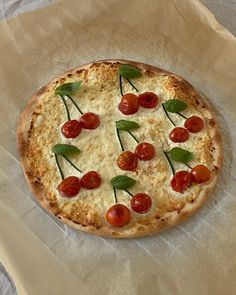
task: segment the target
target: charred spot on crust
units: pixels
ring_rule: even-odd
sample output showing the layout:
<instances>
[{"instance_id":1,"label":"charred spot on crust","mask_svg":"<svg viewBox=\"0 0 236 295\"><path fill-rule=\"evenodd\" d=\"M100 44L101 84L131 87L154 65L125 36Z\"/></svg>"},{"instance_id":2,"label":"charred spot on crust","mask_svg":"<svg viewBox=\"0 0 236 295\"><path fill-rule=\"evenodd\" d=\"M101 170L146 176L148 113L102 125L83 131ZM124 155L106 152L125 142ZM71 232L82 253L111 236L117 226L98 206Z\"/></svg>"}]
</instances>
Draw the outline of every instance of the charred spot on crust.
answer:
<instances>
[{"instance_id":1,"label":"charred spot on crust","mask_svg":"<svg viewBox=\"0 0 236 295\"><path fill-rule=\"evenodd\" d=\"M197 98L195 101L196 105L199 105L199 100Z\"/></svg>"},{"instance_id":2,"label":"charred spot on crust","mask_svg":"<svg viewBox=\"0 0 236 295\"><path fill-rule=\"evenodd\" d=\"M185 204L181 204L183 205L179 206L179 208L177 208L177 213L179 214L182 210L184 208Z\"/></svg>"},{"instance_id":3,"label":"charred spot on crust","mask_svg":"<svg viewBox=\"0 0 236 295\"><path fill-rule=\"evenodd\" d=\"M66 77L72 77L74 75L70 73L66 75L68 76Z\"/></svg>"},{"instance_id":4,"label":"charred spot on crust","mask_svg":"<svg viewBox=\"0 0 236 295\"><path fill-rule=\"evenodd\" d=\"M35 176L34 175L31 171L27 170L29 171L26 171L26 174L29 179L31 179Z\"/></svg>"},{"instance_id":5,"label":"charred spot on crust","mask_svg":"<svg viewBox=\"0 0 236 295\"><path fill-rule=\"evenodd\" d=\"M190 203L194 203L194 199L192 199L191 198Z\"/></svg>"},{"instance_id":6,"label":"charred spot on crust","mask_svg":"<svg viewBox=\"0 0 236 295\"><path fill-rule=\"evenodd\" d=\"M157 216L156 214L155 219L157 219L157 220L161 218L158 214Z\"/></svg>"},{"instance_id":7,"label":"charred spot on crust","mask_svg":"<svg viewBox=\"0 0 236 295\"><path fill-rule=\"evenodd\" d=\"M103 62L102 63L102 64L109 65L113 66L113 63L105 61Z\"/></svg>"},{"instance_id":8,"label":"charred spot on crust","mask_svg":"<svg viewBox=\"0 0 236 295\"><path fill-rule=\"evenodd\" d=\"M67 78L63 77L59 79L59 82L62 83L66 81L66 79Z\"/></svg>"},{"instance_id":9,"label":"charred spot on crust","mask_svg":"<svg viewBox=\"0 0 236 295\"><path fill-rule=\"evenodd\" d=\"M31 118L30 125L28 132L28 140L29 142L29 138L31 134L33 127L34 122Z\"/></svg>"},{"instance_id":10,"label":"charred spot on crust","mask_svg":"<svg viewBox=\"0 0 236 295\"><path fill-rule=\"evenodd\" d=\"M218 167L214 165L213 168L214 170L218 170L219 168Z\"/></svg>"},{"instance_id":11,"label":"charred spot on crust","mask_svg":"<svg viewBox=\"0 0 236 295\"><path fill-rule=\"evenodd\" d=\"M44 86L40 88L36 93L37 96L38 94L38 96L42 94L46 91L47 87L48 86Z\"/></svg>"},{"instance_id":12,"label":"charred spot on crust","mask_svg":"<svg viewBox=\"0 0 236 295\"><path fill-rule=\"evenodd\" d=\"M145 73L146 74L150 77L151 77L156 74L154 72L150 70L146 70Z\"/></svg>"},{"instance_id":13,"label":"charred spot on crust","mask_svg":"<svg viewBox=\"0 0 236 295\"><path fill-rule=\"evenodd\" d=\"M35 181L34 179L34 184L36 185L40 185L41 184L40 180L36 179Z\"/></svg>"},{"instance_id":14,"label":"charred spot on crust","mask_svg":"<svg viewBox=\"0 0 236 295\"><path fill-rule=\"evenodd\" d=\"M213 126L215 125L215 121L212 117L209 122L210 125Z\"/></svg>"},{"instance_id":15,"label":"charred spot on crust","mask_svg":"<svg viewBox=\"0 0 236 295\"><path fill-rule=\"evenodd\" d=\"M76 73L78 75L83 72L83 69L79 69L81 70L77 70Z\"/></svg>"},{"instance_id":16,"label":"charred spot on crust","mask_svg":"<svg viewBox=\"0 0 236 295\"><path fill-rule=\"evenodd\" d=\"M119 232L112 232L110 233L114 236L119 236L120 235Z\"/></svg>"}]
</instances>

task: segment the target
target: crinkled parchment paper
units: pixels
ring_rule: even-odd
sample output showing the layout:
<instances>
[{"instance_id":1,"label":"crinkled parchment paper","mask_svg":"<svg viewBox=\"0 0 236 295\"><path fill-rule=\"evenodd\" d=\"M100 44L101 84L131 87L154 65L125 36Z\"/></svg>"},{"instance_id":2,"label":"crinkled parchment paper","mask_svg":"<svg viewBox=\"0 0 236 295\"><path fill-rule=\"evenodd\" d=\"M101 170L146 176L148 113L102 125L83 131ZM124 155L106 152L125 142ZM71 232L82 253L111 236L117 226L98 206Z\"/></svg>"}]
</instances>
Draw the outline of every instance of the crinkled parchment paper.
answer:
<instances>
[{"instance_id":1,"label":"crinkled parchment paper","mask_svg":"<svg viewBox=\"0 0 236 295\"><path fill-rule=\"evenodd\" d=\"M112 0L71 0L56 3L40 10L1 22L0 27L0 118L0 257L15 281L19 294L41 295L54 294L110 294L114 295L151 294L197 294L236 294L236 167L235 162L236 140L236 39L217 22L212 14L196 0ZM130 240L114 240L100 238L74 231L57 222L38 207L27 187L19 164L15 141L16 126L17 118L32 93L58 73L90 61L106 58L123 58L140 61L158 66L181 75L210 98L212 104L216 107L218 120L223 134L224 148L224 167L215 190L207 202L198 213L184 223L156 236Z\"/></svg>"}]
</instances>

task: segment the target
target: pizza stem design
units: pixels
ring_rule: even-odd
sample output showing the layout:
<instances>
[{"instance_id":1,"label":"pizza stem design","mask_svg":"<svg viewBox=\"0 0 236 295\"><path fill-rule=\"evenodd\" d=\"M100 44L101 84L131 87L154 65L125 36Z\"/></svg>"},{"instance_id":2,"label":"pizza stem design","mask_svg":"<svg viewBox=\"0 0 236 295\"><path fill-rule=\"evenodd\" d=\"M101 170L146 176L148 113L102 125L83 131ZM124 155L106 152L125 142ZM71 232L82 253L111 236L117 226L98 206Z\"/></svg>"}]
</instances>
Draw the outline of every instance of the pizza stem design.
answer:
<instances>
[{"instance_id":1,"label":"pizza stem design","mask_svg":"<svg viewBox=\"0 0 236 295\"><path fill-rule=\"evenodd\" d=\"M181 113L179 112L176 113L182 117L182 118L187 119L189 119Z\"/></svg>"},{"instance_id":2,"label":"pizza stem design","mask_svg":"<svg viewBox=\"0 0 236 295\"><path fill-rule=\"evenodd\" d=\"M165 113L168 118L173 125L173 126L177 126L176 125L172 120L169 115L165 107L164 103L162 103L162 106Z\"/></svg>"},{"instance_id":3,"label":"pizza stem design","mask_svg":"<svg viewBox=\"0 0 236 295\"><path fill-rule=\"evenodd\" d=\"M125 190L132 198L133 196L133 194L126 189Z\"/></svg>"},{"instance_id":4,"label":"pizza stem design","mask_svg":"<svg viewBox=\"0 0 236 295\"><path fill-rule=\"evenodd\" d=\"M122 97L124 95L123 92L122 80L122 76L120 74L119 79L119 83L120 93Z\"/></svg>"},{"instance_id":5,"label":"pizza stem design","mask_svg":"<svg viewBox=\"0 0 236 295\"><path fill-rule=\"evenodd\" d=\"M185 163L184 163L189 169L193 169L192 168L189 164Z\"/></svg>"},{"instance_id":6,"label":"pizza stem design","mask_svg":"<svg viewBox=\"0 0 236 295\"><path fill-rule=\"evenodd\" d=\"M69 98L76 108L80 113L82 116L84 114L77 104L76 103L73 98L69 95L66 96Z\"/></svg>"},{"instance_id":7,"label":"pizza stem design","mask_svg":"<svg viewBox=\"0 0 236 295\"><path fill-rule=\"evenodd\" d=\"M134 88L136 92L140 92L139 91L136 87L131 81L130 79L126 78L127 82Z\"/></svg>"},{"instance_id":8,"label":"pizza stem design","mask_svg":"<svg viewBox=\"0 0 236 295\"><path fill-rule=\"evenodd\" d=\"M55 154L55 158L57 166L58 169L62 180L64 180L64 175L60 166L58 159L57 154Z\"/></svg>"},{"instance_id":9,"label":"pizza stem design","mask_svg":"<svg viewBox=\"0 0 236 295\"><path fill-rule=\"evenodd\" d=\"M175 169L168 154L168 152L164 151L163 152L171 168L173 175L175 175Z\"/></svg>"},{"instance_id":10,"label":"pizza stem design","mask_svg":"<svg viewBox=\"0 0 236 295\"><path fill-rule=\"evenodd\" d=\"M113 187L114 197L116 205L118 203L117 196L116 189L117 188Z\"/></svg>"},{"instance_id":11,"label":"pizza stem design","mask_svg":"<svg viewBox=\"0 0 236 295\"><path fill-rule=\"evenodd\" d=\"M116 128L116 131L119 142L122 150L123 152L125 150L122 142L120 136L119 130Z\"/></svg>"},{"instance_id":12,"label":"pizza stem design","mask_svg":"<svg viewBox=\"0 0 236 295\"><path fill-rule=\"evenodd\" d=\"M124 95L123 90L123 86L122 77L120 74L119 79L119 83L120 93L122 97ZM140 92L139 91L135 85L133 84L129 78L125 78L125 79L132 87L136 92Z\"/></svg>"},{"instance_id":13,"label":"pizza stem design","mask_svg":"<svg viewBox=\"0 0 236 295\"><path fill-rule=\"evenodd\" d=\"M129 131L127 131L136 142L136 143L140 143L139 142L135 136L128 130Z\"/></svg>"},{"instance_id":14,"label":"pizza stem design","mask_svg":"<svg viewBox=\"0 0 236 295\"><path fill-rule=\"evenodd\" d=\"M74 168L81 173L83 172L74 164L73 163L67 156L63 155L63 158Z\"/></svg>"},{"instance_id":15,"label":"pizza stem design","mask_svg":"<svg viewBox=\"0 0 236 295\"><path fill-rule=\"evenodd\" d=\"M66 110L67 118L69 122L71 119L68 107L66 103L65 99L63 95L60 95L61 100L62 99L64 106Z\"/></svg>"}]
</instances>

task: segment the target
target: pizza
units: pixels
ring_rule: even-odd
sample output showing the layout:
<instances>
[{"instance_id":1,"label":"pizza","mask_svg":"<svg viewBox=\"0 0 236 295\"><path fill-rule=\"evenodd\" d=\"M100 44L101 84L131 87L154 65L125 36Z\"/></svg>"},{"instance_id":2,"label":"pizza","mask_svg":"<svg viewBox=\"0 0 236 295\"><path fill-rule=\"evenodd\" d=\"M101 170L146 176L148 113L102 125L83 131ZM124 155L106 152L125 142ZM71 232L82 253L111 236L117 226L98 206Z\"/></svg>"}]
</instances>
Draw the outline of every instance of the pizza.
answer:
<instances>
[{"instance_id":1,"label":"pizza","mask_svg":"<svg viewBox=\"0 0 236 295\"><path fill-rule=\"evenodd\" d=\"M43 208L71 227L96 235L117 238L125 238L143 236L156 233L182 222L200 207L214 187L222 164L222 150L220 133L212 107L189 83L179 76L149 65L125 60L105 60L84 65L58 76L34 94L20 116L17 128L17 139L20 159L25 176L34 196Z\"/></svg>"}]
</instances>

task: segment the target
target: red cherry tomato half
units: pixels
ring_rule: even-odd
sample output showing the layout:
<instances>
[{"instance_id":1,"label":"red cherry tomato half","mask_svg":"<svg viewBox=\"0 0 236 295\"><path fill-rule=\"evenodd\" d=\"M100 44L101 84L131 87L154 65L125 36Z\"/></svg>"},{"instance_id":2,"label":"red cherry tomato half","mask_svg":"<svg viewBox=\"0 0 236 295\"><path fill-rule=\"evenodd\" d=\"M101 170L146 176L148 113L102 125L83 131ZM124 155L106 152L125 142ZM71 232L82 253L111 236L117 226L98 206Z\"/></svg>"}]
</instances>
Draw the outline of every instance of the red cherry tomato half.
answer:
<instances>
[{"instance_id":1,"label":"red cherry tomato half","mask_svg":"<svg viewBox=\"0 0 236 295\"><path fill-rule=\"evenodd\" d=\"M88 113L85 113L81 116L79 121L82 127L82 128L87 129L95 129L100 125L100 121L99 116L91 112L86 112Z\"/></svg>"},{"instance_id":2,"label":"red cherry tomato half","mask_svg":"<svg viewBox=\"0 0 236 295\"><path fill-rule=\"evenodd\" d=\"M186 120L184 125L185 127L189 132L196 133L200 131L204 128L204 124L202 119L200 117L196 116L192 116Z\"/></svg>"},{"instance_id":3,"label":"red cherry tomato half","mask_svg":"<svg viewBox=\"0 0 236 295\"><path fill-rule=\"evenodd\" d=\"M143 93L138 96L138 100L140 105L145 108L152 109L150 108L155 108L158 102L158 97L155 93L151 92L146 92L144 93Z\"/></svg>"},{"instance_id":4,"label":"red cherry tomato half","mask_svg":"<svg viewBox=\"0 0 236 295\"><path fill-rule=\"evenodd\" d=\"M131 207L133 210L134 211L141 214L146 213L150 209L152 204L152 200L151 200L150 196L144 193L139 193L135 195L134 195L131 200Z\"/></svg>"},{"instance_id":5,"label":"red cherry tomato half","mask_svg":"<svg viewBox=\"0 0 236 295\"><path fill-rule=\"evenodd\" d=\"M155 155L155 150L153 145L149 143L144 142L139 144L138 144L135 149L135 153L141 161L142 160L151 160Z\"/></svg>"},{"instance_id":6,"label":"red cherry tomato half","mask_svg":"<svg viewBox=\"0 0 236 295\"><path fill-rule=\"evenodd\" d=\"M99 174L95 171L89 171L88 173L84 174L82 178L81 179L81 185L83 188L90 189L94 189L100 186L101 182L101 178Z\"/></svg>"},{"instance_id":7,"label":"red cherry tomato half","mask_svg":"<svg viewBox=\"0 0 236 295\"><path fill-rule=\"evenodd\" d=\"M76 196L79 192L81 187L80 183L80 179L78 177L74 176L70 176L61 181L61 182L57 188L61 196L70 198Z\"/></svg>"},{"instance_id":8,"label":"red cherry tomato half","mask_svg":"<svg viewBox=\"0 0 236 295\"><path fill-rule=\"evenodd\" d=\"M121 112L126 115L128 115L133 114L137 112L139 107L138 97L135 94L129 93L122 96L121 101L118 107Z\"/></svg>"},{"instance_id":9,"label":"red cherry tomato half","mask_svg":"<svg viewBox=\"0 0 236 295\"><path fill-rule=\"evenodd\" d=\"M188 132L185 128L179 127L174 128L170 133L169 136L170 140L172 140L174 142L183 142L187 141L189 137L189 133Z\"/></svg>"},{"instance_id":10,"label":"red cherry tomato half","mask_svg":"<svg viewBox=\"0 0 236 295\"><path fill-rule=\"evenodd\" d=\"M81 132L82 128L80 122L76 120L70 120L66 122L65 122L61 128L61 131L63 135L67 138L76 138Z\"/></svg>"},{"instance_id":11,"label":"red cherry tomato half","mask_svg":"<svg viewBox=\"0 0 236 295\"><path fill-rule=\"evenodd\" d=\"M106 213L106 219L109 224L114 227L120 227L124 226L130 222L130 211L125 205L121 204L116 204L111 207L110 207Z\"/></svg>"},{"instance_id":12,"label":"red cherry tomato half","mask_svg":"<svg viewBox=\"0 0 236 295\"><path fill-rule=\"evenodd\" d=\"M189 172L185 171L178 171L174 176L171 181L171 185L174 191L178 192L182 192L186 190L190 185L191 181L191 174Z\"/></svg>"},{"instance_id":13,"label":"red cherry tomato half","mask_svg":"<svg viewBox=\"0 0 236 295\"><path fill-rule=\"evenodd\" d=\"M210 171L206 166L202 165L198 165L191 169L190 174L191 172L191 180L196 183L203 183L208 181L209 179L210 181L211 173Z\"/></svg>"},{"instance_id":14,"label":"red cherry tomato half","mask_svg":"<svg viewBox=\"0 0 236 295\"><path fill-rule=\"evenodd\" d=\"M117 162L118 167L123 170L127 171L131 171L137 168L138 164L138 159L137 155L129 151L124 151L126 152L122 152L118 157Z\"/></svg>"}]
</instances>

